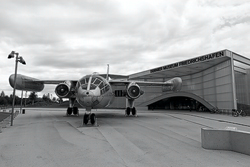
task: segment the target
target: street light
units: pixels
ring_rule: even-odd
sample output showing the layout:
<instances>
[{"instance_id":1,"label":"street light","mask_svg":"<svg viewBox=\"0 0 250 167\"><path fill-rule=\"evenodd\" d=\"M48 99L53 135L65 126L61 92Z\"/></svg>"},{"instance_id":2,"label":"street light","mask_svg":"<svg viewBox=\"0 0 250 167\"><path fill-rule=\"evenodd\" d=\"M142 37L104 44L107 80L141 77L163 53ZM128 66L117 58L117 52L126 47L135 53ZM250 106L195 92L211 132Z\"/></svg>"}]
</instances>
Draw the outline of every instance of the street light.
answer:
<instances>
[{"instance_id":1,"label":"street light","mask_svg":"<svg viewBox=\"0 0 250 167\"><path fill-rule=\"evenodd\" d=\"M11 126L13 126L14 113L15 97L16 81L17 70L18 62L22 63L22 64L26 65L26 64L25 60L20 56L19 58L19 53L17 53L14 51L13 51L8 55L8 59L14 58L16 54L15 72L14 77L14 81L13 96L12 106L11 121Z\"/></svg>"}]
</instances>

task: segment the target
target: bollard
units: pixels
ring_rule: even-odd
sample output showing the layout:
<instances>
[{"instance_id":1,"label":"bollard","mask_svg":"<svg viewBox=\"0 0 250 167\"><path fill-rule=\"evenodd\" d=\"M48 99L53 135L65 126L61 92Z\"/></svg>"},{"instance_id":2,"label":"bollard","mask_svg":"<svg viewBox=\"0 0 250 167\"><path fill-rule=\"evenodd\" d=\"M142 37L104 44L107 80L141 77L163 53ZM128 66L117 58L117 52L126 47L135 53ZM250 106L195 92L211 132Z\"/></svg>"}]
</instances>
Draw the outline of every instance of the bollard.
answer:
<instances>
[{"instance_id":1,"label":"bollard","mask_svg":"<svg viewBox=\"0 0 250 167\"><path fill-rule=\"evenodd\" d=\"M3 128L7 128L6 124L7 124L6 120L3 120L1 128L2 127Z\"/></svg>"},{"instance_id":2,"label":"bollard","mask_svg":"<svg viewBox=\"0 0 250 167\"><path fill-rule=\"evenodd\" d=\"M14 114L14 118L16 118L16 117L19 113L19 111L16 111Z\"/></svg>"}]
</instances>

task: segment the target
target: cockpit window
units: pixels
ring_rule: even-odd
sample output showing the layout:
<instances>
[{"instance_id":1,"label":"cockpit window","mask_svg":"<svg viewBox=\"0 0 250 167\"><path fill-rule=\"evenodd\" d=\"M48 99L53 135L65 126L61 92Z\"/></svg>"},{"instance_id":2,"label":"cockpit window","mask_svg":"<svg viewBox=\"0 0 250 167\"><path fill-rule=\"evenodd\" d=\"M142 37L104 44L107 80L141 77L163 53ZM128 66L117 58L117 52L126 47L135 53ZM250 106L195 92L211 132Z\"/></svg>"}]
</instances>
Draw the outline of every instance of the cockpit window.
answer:
<instances>
[{"instance_id":1,"label":"cockpit window","mask_svg":"<svg viewBox=\"0 0 250 167\"><path fill-rule=\"evenodd\" d=\"M86 82L85 78L82 78L80 81L81 84L86 84Z\"/></svg>"},{"instance_id":2,"label":"cockpit window","mask_svg":"<svg viewBox=\"0 0 250 167\"><path fill-rule=\"evenodd\" d=\"M104 86L103 82L102 81L99 85L99 87L101 90Z\"/></svg>"},{"instance_id":3,"label":"cockpit window","mask_svg":"<svg viewBox=\"0 0 250 167\"><path fill-rule=\"evenodd\" d=\"M80 87L80 85L82 89L87 90L89 78L91 76L86 76L82 78L81 78L77 84L77 87Z\"/></svg>"},{"instance_id":4,"label":"cockpit window","mask_svg":"<svg viewBox=\"0 0 250 167\"><path fill-rule=\"evenodd\" d=\"M81 85L82 89L86 89L85 90L87 89L87 84L83 84Z\"/></svg>"},{"instance_id":5,"label":"cockpit window","mask_svg":"<svg viewBox=\"0 0 250 167\"><path fill-rule=\"evenodd\" d=\"M93 84L90 85L90 90L92 90L96 89L97 86Z\"/></svg>"},{"instance_id":6,"label":"cockpit window","mask_svg":"<svg viewBox=\"0 0 250 167\"><path fill-rule=\"evenodd\" d=\"M93 84L98 85L103 81L99 80L101 79L95 78L93 82Z\"/></svg>"},{"instance_id":7,"label":"cockpit window","mask_svg":"<svg viewBox=\"0 0 250 167\"><path fill-rule=\"evenodd\" d=\"M89 77L86 78L86 82L88 85L89 79Z\"/></svg>"},{"instance_id":8,"label":"cockpit window","mask_svg":"<svg viewBox=\"0 0 250 167\"><path fill-rule=\"evenodd\" d=\"M101 93L102 94L106 92L110 89L110 86L108 82L103 78L101 76L95 75L89 76L91 75L88 75L80 79L80 81L78 83L78 87L81 86L81 88L87 90L89 84L91 85L89 87L90 90L94 90L98 87L100 89ZM89 79L91 79L91 82L89 83L89 81L88 83Z\"/></svg>"}]
</instances>

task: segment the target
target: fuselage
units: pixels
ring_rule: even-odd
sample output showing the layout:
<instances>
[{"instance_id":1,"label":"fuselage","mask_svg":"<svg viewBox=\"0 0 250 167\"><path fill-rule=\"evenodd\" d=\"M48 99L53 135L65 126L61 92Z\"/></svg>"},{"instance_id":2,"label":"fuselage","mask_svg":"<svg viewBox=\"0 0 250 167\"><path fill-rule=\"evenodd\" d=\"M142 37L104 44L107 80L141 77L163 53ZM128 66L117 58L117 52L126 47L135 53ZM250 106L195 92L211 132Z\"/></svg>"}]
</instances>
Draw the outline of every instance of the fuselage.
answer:
<instances>
[{"instance_id":1,"label":"fuselage","mask_svg":"<svg viewBox=\"0 0 250 167\"><path fill-rule=\"evenodd\" d=\"M77 82L76 87L76 99L81 106L87 108L85 109L90 110L93 108L102 108L107 106L112 103L112 102L114 98L114 93L113 95L111 86L107 80L101 76L93 74L94 75L88 75L83 77Z\"/></svg>"}]
</instances>

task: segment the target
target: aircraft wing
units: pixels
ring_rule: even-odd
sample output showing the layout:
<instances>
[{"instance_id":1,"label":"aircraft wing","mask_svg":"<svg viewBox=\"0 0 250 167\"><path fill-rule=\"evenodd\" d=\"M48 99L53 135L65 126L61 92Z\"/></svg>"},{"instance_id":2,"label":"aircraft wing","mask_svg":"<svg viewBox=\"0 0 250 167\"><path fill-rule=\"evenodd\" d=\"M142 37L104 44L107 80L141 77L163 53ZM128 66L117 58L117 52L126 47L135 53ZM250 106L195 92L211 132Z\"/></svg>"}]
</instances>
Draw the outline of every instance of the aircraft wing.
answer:
<instances>
[{"instance_id":1,"label":"aircraft wing","mask_svg":"<svg viewBox=\"0 0 250 167\"><path fill-rule=\"evenodd\" d=\"M142 81L138 81L122 80L109 80L109 83L112 85L127 85L131 83L132 82L139 85L146 86L170 86L174 85L172 83L162 82L154 82Z\"/></svg>"},{"instance_id":2,"label":"aircraft wing","mask_svg":"<svg viewBox=\"0 0 250 167\"><path fill-rule=\"evenodd\" d=\"M58 84L63 83L67 80L38 80L36 81L31 81L34 82L44 84ZM69 80L70 82L77 83L77 80Z\"/></svg>"},{"instance_id":3,"label":"aircraft wing","mask_svg":"<svg viewBox=\"0 0 250 167\"><path fill-rule=\"evenodd\" d=\"M125 85L125 86L129 85L133 85L148 86L164 86L168 87L169 86L171 90L176 91L182 90L181 89L182 83L182 79L178 77L174 77L176 78L173 78L165 82L157 82L141 81L124 80L109 80L110 85L118 85L120 86Z\"/></svg>"}]
</instances>

